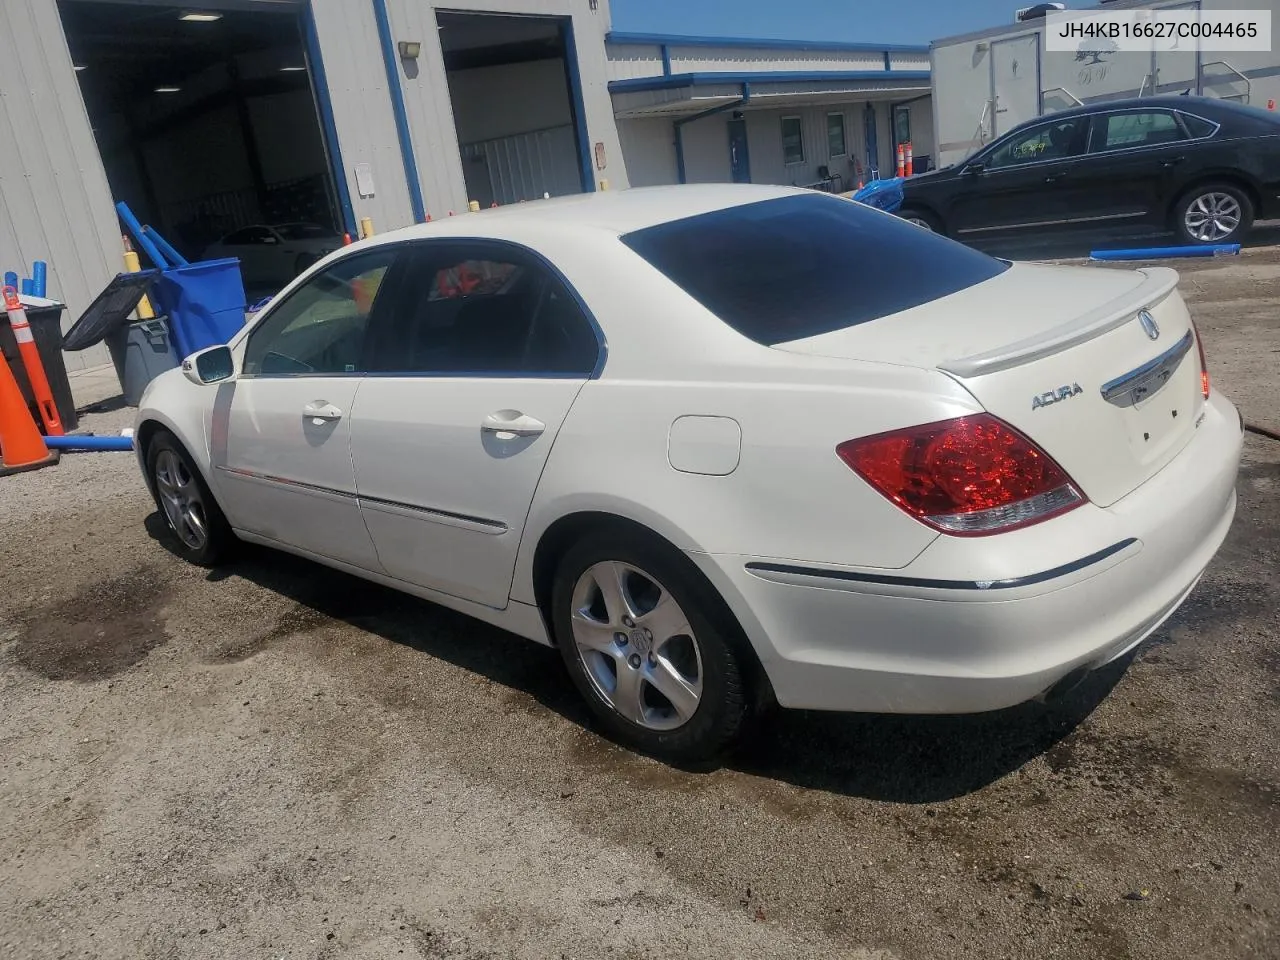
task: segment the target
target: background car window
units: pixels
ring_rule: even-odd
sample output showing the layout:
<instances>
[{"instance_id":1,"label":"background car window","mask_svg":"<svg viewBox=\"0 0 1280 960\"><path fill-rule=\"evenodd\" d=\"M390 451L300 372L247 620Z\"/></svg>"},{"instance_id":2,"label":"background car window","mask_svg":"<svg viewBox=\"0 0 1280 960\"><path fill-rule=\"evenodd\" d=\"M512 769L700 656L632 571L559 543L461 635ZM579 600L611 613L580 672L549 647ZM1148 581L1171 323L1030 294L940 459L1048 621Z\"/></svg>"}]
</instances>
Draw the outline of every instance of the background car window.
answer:
<instances>
[{"instance_id":1,"label":"background car window","mask_svg":"<svg viewBox=\"0 0 1280 960\"><path fill-rule=\"evenodd\" d=\"M591 324L563 283L540 263L520 255L488 254L483 250L457 250L452 253L436 244L418 252L411 274L388 317L391 330L382 347L385 358L378 367L388 372L431 374L467 374L525 376L590 376L596 364L600 347Z\"/></svg>"},{"instance_id":2,"label":"background car window","mask_svg":"<svg viewBox=\"0 0 1280 960\"><path fill-rule=\"evenodd\" d=\"M1096 152L1177 142L1186 139L1173 114L1165 111L1104 114L1095 118L1095 126L1090 148L1091 152Z\"/></svg>"},{"instance_id":3,"label":"background car window","mask_svg":"<svg viewBox=\"0 0 1280 960\"><path fill-rule=\"evenodd\" d=\"M757 343L771 345L810 337L872 321L891 323L893 315L988 280L1009 268L1007 263L859 203L816 193L740 205L624 234L621 241L727 325ZM636 284L653 282L637 273Z\"/></svg>"},{"instance_id":4,"label":"background car window","mask_svg":"<svg viewBox=\"0 0 1280 960\"><path fill-rule=\"evenodd\" d=\"M1188 114L1181 114L1181 118L1193 138L1202 138L1210 136L1216 131L1218 124L1197 116Z\"/></svg>"},{"instance_id":5,"label":"background car window","mask_svg":"<svg viewBox=\"0 0 1280 960\"><path fill-rule=\"evenodd\" d=\"M1087 118L1074 117L1065 120L1040 126L1012 138L989 155L985 163L987 168L1000 168L1035 162L1063 159L1081 155L1085 152L1087 125Z\"/></svg>"},{"instance_id":6,"label":"background car window","mask_svg":"<svg viewBox=\"0 0 1280 960\"><path fill-rule=\"evenodd\" d=\"M334 235L334 231L315 224L305 223L286 223L275 226L276 231L286 240L324 239Z\"/></svg>"},{"instance_id":7,"label":"background car window","mask_svg":"<svg viewBox=\"0 0 1280 960\"><path fill-rule=\"evenodd\" d=\"M397 254L396 249L388 248L346 258L311 278L266 315L248 337L243 371L250 375L290 375L362 373L365 338L371 313L382 289L387 273Z\"/></svg>"}]
</instances>

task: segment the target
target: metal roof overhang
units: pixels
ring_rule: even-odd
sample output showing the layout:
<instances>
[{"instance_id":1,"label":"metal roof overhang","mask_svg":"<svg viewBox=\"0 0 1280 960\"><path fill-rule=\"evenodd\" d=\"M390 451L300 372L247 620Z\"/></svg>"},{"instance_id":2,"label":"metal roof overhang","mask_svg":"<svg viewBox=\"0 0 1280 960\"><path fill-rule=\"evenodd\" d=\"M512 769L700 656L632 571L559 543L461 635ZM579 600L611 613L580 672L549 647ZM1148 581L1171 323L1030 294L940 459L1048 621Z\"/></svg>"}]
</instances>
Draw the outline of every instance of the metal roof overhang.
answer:
<instances>
[{"instance_id":1,"label":"metal roof overhang","mask_svg":"<svg viewBox=\"0 0 1280 960\"><path fill-rule=\"evenodd\" d=\"M741 73L692 73L612 81L609 85L616 119L689 116L742 99L744 88L749 87L750 99L744 110L798 108L869 99L891 99L928 93L930 89L929 71L887 71L777 72Z\"/></svg>"}]
</instances>

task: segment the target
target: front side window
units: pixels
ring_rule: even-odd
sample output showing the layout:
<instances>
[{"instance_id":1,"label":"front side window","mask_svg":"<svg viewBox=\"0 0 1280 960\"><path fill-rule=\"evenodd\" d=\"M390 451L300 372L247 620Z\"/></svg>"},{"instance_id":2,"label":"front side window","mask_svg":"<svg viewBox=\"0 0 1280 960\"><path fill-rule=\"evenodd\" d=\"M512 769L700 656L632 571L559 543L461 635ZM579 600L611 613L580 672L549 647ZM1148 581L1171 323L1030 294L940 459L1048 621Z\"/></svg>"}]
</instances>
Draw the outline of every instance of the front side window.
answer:
<instances>
[{"instance_id":1,"label":"front side window","mask_svg":"<svg viewBox=\"0 0 1280 960\"><path fill-rule=\"evenodd\" d=\"M829 157L834 158L844 156L847 152L846 147L844 114L834 113L827 116L827 124Z\"/></svg>"},{"instance_id":2,"label":"front side window","mask_svg":"<svg viewBox=\"0 0 1280 960\"><path fill-rule=\"evenodd\" d=\"M1114 150L1158 145L1182 141L1185 137L1173 114L1165 110L1106 114L1095 117L1090 152L1095 153Z\"/></svg>"},{"instance_id":3,"label":"front side window","mask_svg":"<svg viewBox=\"0 0 1280 960\"><path fill-rule=\"evenodd\" d=\"M781 121L782 144L785 164L802 164L805 160L805 155L801 119L797 117L784 117Z\"/></svg>"},{"instance_id":4,"label":"front side window","mask_svg":"<svg viewBox=\"0 0 1280 960\"><path fill-rule=\"evenodd\" d=\"M1066 159L1082 155L1085 151L1088 127L1088 117L1073 117L1038 126L1022 134L1013 136L988 156L985 165L990 169L1009 167L1030 163Z\"/></svg>"},{"instance_id":5,"label":"front side window","mask_svg":"<svg viewBox=\"0 0 1280 960\"><path fill-rule=\"evenodd\" d=\"M599 346L593 327L562 281L538 260L518 249L481 243L429 243L417 250L407 279L388 318L390 328L379 367L384 373L532 377L590 376L598 362Z\"/></svg>"},{"instance_id":6,"label":"front side window","mask_svg":"<svg viewBox=\"0 0 1280 960\"><path fill-rule=\"evenodd\" d=\"M248 335L243 372L248 375L301 376L327 374L352 374L364 371L364 349L369 320L389 270L397 255L397 248L384 248L342 259L310 279L264 316L260 324Z\"/></svg>"}]
</instances>

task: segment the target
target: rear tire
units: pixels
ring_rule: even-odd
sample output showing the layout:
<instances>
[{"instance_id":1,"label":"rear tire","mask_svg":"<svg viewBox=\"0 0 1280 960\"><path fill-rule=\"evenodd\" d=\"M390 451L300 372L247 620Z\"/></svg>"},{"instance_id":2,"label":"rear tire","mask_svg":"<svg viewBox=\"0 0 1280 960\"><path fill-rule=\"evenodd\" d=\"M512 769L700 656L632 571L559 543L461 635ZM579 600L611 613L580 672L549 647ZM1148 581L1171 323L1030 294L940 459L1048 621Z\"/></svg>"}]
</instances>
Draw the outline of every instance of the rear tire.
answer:
<instances>
[{"instance_id":1,"label":"rear tire","mask_svg":"<svg viewBox=\"0 0 1280 960\"><path fill-rule=\"evenodd\" d=\"M602 727L614 738L641 751L674 762L710 761L728 751L740 738L753 712L746 682L746 642L719 599L698 572L670 548L633 534L620 531L587 535L567 551L557 567L551 593L551 619L557 644L573 681Z\"/></svg>"},{"instance_id":2,"label":"rear tire","mask_svg":"<svg viewBox=\"0 0 1280 960\"><path fill-rule=\"evenodd\" d=\"M1172 218L1175 231L1183 243L1189 245L1231 244L1241 242L1252 226L1254 215L1253 203L1245 192L1233 184L1221 182L1199 184L1187 191L1175 205Z\"/></svg>"},{"instance_id":3,"label":"rear tire","mask_svg":"<svg viewBox=\"0 0 1280 960\"><path fill-rule=\"evenodd\" d=\"M198 566L213 567L229 558L237 541L230 526L199 471L183 446L172 433L161 429L150 441L146 456L148 477L155 502L176 542L176 550L183 559Z\"/></svg>"},{"instance_id":4,"label":"rear tire","mask_svg":"<svg viewBox=\"0 0 1280 960\"><path fill-rule=\"evenodd\" d=\"M922 228L934 233L944 235L944 231L940 221L932 212L916 207L903 207L898 212L899 217Z\"/></svg>"}]
</instances>

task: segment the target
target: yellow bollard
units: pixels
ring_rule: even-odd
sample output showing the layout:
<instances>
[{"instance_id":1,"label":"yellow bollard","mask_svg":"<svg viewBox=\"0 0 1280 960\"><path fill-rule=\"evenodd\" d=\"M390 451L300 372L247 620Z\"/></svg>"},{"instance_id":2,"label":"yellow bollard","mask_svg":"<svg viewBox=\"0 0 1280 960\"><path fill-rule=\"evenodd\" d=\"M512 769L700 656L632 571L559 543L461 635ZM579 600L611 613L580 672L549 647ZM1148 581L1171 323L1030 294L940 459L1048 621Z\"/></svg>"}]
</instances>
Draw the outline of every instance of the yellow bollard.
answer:
<instances>
[{"instance_id":1,"label":"yellow bollard","mask_svg":"<svg viewBox=\"0 0 1280 960\"><path fill-rule=\"evenodd\" d=\"M138 254L131 249L126 249L123 256L126 273L135 273L141 270ZM154 319L155 313L149 302L148 298L144 295L140 300L136 308L137 317L141 320Z\"/></svg>"},{"instance_id":2,"label":"yellow bollard","mask_svg":"<svg viewBox=\"0 0 1280 960\"><path fill-rule=\"evenodd\" d=\"M608 179L604 179L602 178L599 182L599 189L602 191L609 191L609 183Z\"/></svg>"},{"instance_id":3,"label":"yellow bollard","mask_svg":"<svg viewBox=\"0 0 1280 960\"><path fill-rule=\"evenodd\" d=\"M479 212L480 208L478 201L473 200L468 202L468 212Z\"/></svg>"},{"instance_id":4,"label":"yellow bollard","mask_svg":"<svg viewBox=\"0 0 1280 960\"><path fill-rule=\"evenodd\" d=\"M371 237L374 235L373 221L371 217L368 216L360 218L360 225L361 239Z\"/></svg>"}]
</instances>

